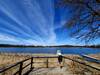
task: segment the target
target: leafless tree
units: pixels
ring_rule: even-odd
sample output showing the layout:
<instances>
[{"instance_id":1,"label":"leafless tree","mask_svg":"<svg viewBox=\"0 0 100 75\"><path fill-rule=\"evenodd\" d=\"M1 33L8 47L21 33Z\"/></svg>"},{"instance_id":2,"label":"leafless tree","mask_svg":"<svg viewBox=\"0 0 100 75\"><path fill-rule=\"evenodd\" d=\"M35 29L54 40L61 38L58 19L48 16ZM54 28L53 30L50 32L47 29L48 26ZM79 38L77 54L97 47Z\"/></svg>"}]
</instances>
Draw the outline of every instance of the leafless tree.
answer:
<instances>
[{"instance_id":1,"label":"leafless tree","mask_svg":"<svg viewBox=\"0 0 100 75\"><path fill-rule=\"evenodd\" d=\"M66 21L66 24L67 28L72 28L70 29L75 28L77 28L73 30L72 35L73 36L74 36L79 39L85 40L85 42L89 42L91 40L98 38L100 38L100 0L58 0L60 1L56 4L60 5L58 6L57 7L61 6L59 7L63 7L65 6L69 8L70 10L71 8L72 14L72 15L70 19L71 20Z\"/></svg>"}]
</instances>

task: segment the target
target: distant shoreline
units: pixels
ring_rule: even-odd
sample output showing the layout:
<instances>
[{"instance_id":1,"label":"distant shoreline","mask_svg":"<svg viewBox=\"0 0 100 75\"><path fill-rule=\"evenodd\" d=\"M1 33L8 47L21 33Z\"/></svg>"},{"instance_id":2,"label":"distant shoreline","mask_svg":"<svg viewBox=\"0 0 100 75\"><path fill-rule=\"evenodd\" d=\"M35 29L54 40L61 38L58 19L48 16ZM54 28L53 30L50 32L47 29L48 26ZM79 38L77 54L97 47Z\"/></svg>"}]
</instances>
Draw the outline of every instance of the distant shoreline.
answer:
<instances>
[{"instance_id":1,"label":"distant shoreline","mask_svg":"<svg viewBox=\"0 0 100 75\"><path fill-rule=\"evenodd\" d=\"M20 45L6 45L2 44L4 45L0 45L0 47L19 47L26 48L30 47L35 48L49 48L60 47L73 48L71 47L78 48L100 48L100 45L96 45L84 46L79 46L67 45L54 46L32 46Z\"/></svg>"},{"instance_id":2,"label":"distant shoreline","mask_svg":"<svg viewBox=\"0 0 100 75\"><path fill-rule=\"evenodd\" d=\"M69 48L73 47L76 48L74 47L79 48L100 48L100 47L99 43L98 45L83 45L85 46L77 45L60 45L48 46L36 45L38 46L34 45L19 45L7 44L0 44L0 47L23 47L21 48L27 47L40 48L49 48L60 47L64 47Z\"/></svg>"}]
</instances>

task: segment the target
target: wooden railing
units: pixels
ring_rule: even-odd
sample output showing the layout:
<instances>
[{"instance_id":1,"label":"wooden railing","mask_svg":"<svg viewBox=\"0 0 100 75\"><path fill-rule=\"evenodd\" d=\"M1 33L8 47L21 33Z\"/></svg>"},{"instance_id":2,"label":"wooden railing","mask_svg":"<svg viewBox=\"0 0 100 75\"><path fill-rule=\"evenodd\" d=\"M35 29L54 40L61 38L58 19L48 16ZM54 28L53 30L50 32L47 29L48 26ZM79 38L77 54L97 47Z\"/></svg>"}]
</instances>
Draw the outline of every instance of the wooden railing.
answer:
<instances>
[{"instance_id":1,"label":"wooden railing","mask_svg":"<svg viewBox=\"0 0 100 75\"><path fill-rule=\"evenodd\" d=\"M44 68L48 68L49 66L48 62L49 63L51 63L47 60L50 58L58 58L58 56L51 56L47 57L33 57L29 58L17 63L10 66L4 69L0 70L0 75L3 75L1 74L16 66L19 65L18 69L19 67L18 71L17 71L13 74L11 75L28 75L28 73L30 73L34 68L33 64L38 63L44 63L42 62L37 62L33 61L34 59L43 58L43 59L46 58L46 63L45 61L46 65L45 63L46 67ZM94 67L86 64L82 62L69 58L65 56L63 56L63 59L67 59L78 63L89 67L97 70L100 71L100 69ZM28 67L30 69L28 70L23 74L23 70ZM25 66L22 64L25 64L23 63L27 61L31 61L26 65ZM5 75L7 74L2 74ZM56 61L55 63L57 63Z\"/></svg>"},{"instance_id":2,"label":"wooden railing","mask_svg":"<svg viewBox=\"0 0 100 75\"><path fill-rule=\"evenodd\" d=\"M23 69L29 66L30 65L31 65L30 70L25 73L27 73L33 69L33 65L32 67L33 62L32 61L33 61L33 57L26 59L22 61L12 65L4 69L0 70L0 73L6 72L8 70L14 67L19 65L19 70L12 75L19 75L17 74L22 75L22 73ZM31 62L26 65L23 67L23 63L26 61L29 61L27 60L31 60Z\"/></svg>"},{"instance_id":3,"label":"wooden railing","mask_svg":"<svg viewBox=\"0 0 100 75\"><path fill-rule=\"evenodd\" d=\"M7 75L2 73L4 73L10 69L14 67L19 65L19 70L17 71L13 74L11 75L28 75L28 73L34 69L34 68L33 64L36 63L44 63L42 62L33 62L34 59L37 58L35 59L42 58L46 58L46 63L45 61L46 65L46 68L50 67L48 66L48 62L49 64L48 58L57 58L57 56L52 56L54 57L51 56L49 57L32 57L19 62L8 67L1 70L0 71L0 75L3 75L1 74L5 75ZM30 69L26 72L23 74L23 70L28 67L29 65L30 67ZM31 61L26 65L24 67L23 63L27 61Z\"/></svg>"},{"instance_id":4,"label":"wooden railing","mask_svg":"<svg viewBox=\"0 0 100 75\"><path fill-rule=\"evenodd\" d=\"M87 61L88 61L100 64L100 60L90 56L86 55L80 55Z\"/></svg>"},{"instance_id":5,"label":"wooden railing","mask_svg":"<svg viewBox=\"0 0 100 75\"><path fill-rule=\"evenodd\" d=\"M83 65L96 70L99 71L100 71L100 69L87 64L83 62L81 62L77 60L69 58L65 56L63 56L64 59L68 59L72 61Z\"/></svg>"}]
</instances>

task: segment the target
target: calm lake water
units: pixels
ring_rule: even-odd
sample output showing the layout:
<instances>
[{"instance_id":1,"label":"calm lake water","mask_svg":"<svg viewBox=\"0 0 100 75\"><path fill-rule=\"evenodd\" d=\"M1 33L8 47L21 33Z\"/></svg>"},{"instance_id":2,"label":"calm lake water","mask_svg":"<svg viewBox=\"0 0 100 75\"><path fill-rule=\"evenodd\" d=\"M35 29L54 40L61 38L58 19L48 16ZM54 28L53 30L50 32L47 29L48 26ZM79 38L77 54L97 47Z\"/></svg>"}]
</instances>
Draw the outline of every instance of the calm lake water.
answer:
<instances>
[{"instance_id":1,"label":"calm lake water","mask_svg":"<svg viewBox=\"0 0 100 75\"><path fill-rule=\"evenodd\" d=\"M4 52L15 53L47 53L56 54L57 50L61 50L62 54L93 54L100 53L100 48L58 48L60 47L54 48L21 48L11 47L9 48L5 47L7 48L1 47L0 50L0 52Z\"/></svg>"}]
</instances>

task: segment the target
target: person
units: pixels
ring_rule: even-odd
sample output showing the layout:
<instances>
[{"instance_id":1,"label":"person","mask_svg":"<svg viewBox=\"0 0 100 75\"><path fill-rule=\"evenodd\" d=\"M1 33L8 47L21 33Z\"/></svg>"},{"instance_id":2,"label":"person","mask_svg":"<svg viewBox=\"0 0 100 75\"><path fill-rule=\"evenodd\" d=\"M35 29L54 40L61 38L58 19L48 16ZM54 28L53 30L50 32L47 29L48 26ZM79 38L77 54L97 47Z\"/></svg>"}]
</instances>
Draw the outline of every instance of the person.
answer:
<instances>
[{"instance_id":1,"label":"person","mask_svg":"<svg viewBox=\"0 0 100 75\"><path fill-rule=\"evenodd\" d=\"M62 68L62 63L63 57L60 50L57 50L58 60L59 65L60 63L60 68Z\"/></svg>"}]
</instances>

